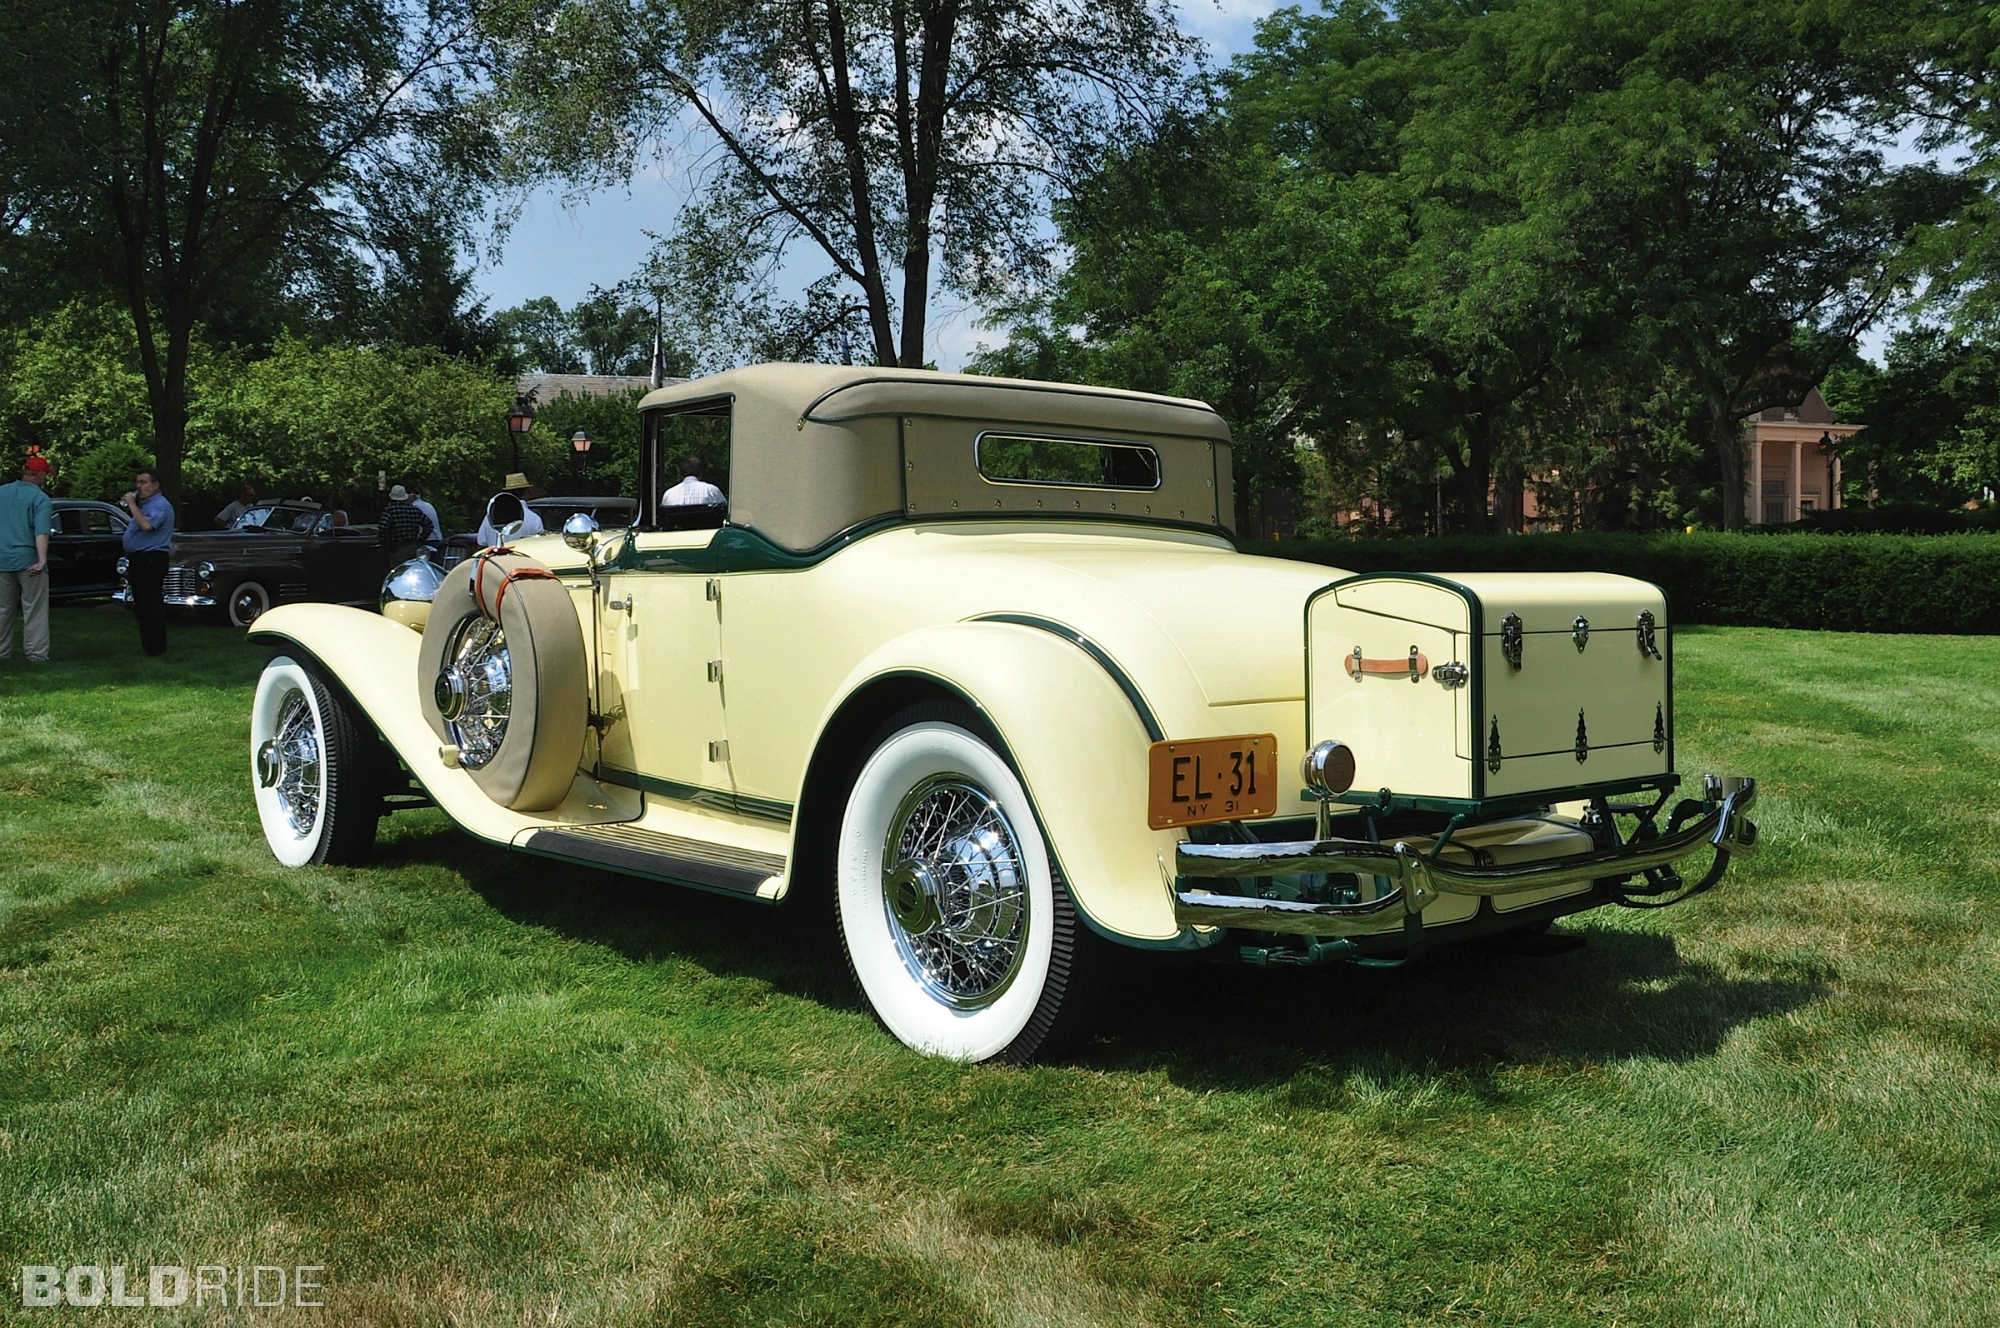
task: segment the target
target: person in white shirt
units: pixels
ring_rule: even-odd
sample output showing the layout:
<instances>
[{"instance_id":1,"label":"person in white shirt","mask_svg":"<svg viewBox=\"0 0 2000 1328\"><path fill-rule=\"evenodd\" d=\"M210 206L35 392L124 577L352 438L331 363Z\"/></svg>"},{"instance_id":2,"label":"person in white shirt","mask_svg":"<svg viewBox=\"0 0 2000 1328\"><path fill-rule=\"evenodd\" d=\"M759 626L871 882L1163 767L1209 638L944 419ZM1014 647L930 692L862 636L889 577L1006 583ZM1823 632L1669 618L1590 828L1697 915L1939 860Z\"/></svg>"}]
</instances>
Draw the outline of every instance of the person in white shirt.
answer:
<instances>
[{"instance_id":1,"label":"person in white shirt","mask_svg":"<svg viewBox=\"0 0 2000 1328\"><path fill-rule=\"evenodd\" d=\"M487 548L498 547L502 542L500 532L511 523L520 522L520 529L513 534L513 539L523 539L544 533L545 527L539 516L513 492L501 492L490 499L478 533L480 545Z\"/></svg>"},{"instance_id":2,"label":"person in white shirt","mask_svg":"<svg viewBox=\"0 0 2000 1328\"><path fill-rule=\"evenodd\" d=\"M215 523L220 528L227 529L232 527L235 520L257 502L257 496L254 487L246 482L241 487L238 498L227 505L216 514Z\"/></svg>"},{"instance_id":3,"label":"person in white shirt","mask_svg":"<svg viewBox=\"0 0 2000 1328\"><path fill-rule=\"evenodd\" d=\"M726 504L726 496L720 488L706 482L702 477L704 468L700 460L693 456L685 456L679 463L682 481L662 493L662 506L718 506Z\"/></svg>"},{"instance_id":4,"label":"person in white shirt","mask_svg":"<svg viewBox=\"0 0 2000 1328\"><path fill-rule=\"evenodd\" d=\"M441 544L444 537L436 508L421 496L421 490L410 490L410 503L429 520L430 526L428 541Z\"/></svg>"}]
</instances>

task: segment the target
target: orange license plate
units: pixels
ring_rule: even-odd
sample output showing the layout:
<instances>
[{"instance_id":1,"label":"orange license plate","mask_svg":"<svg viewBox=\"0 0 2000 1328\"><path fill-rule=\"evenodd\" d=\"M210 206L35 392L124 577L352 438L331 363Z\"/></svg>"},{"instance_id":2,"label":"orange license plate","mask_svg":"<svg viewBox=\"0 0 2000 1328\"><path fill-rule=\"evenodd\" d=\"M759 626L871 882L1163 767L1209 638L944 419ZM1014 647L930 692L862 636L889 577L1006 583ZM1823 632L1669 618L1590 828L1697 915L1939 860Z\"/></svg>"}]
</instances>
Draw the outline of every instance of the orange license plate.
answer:
<instances>
[{"instance_id":1,"label":"orange license plate","mask_svg":"<svg viewBox=\"0 0 2000 1328\"><path fill-rule=\"evenodd\" d=\"M1156 830L1216 821L1266 817L1275 813L1278 801L1277 746L1274 735L1265 734L1197 740L1157 742L1151 746L1149 760L1149 825Z\"/></svg>"}]
</instances>

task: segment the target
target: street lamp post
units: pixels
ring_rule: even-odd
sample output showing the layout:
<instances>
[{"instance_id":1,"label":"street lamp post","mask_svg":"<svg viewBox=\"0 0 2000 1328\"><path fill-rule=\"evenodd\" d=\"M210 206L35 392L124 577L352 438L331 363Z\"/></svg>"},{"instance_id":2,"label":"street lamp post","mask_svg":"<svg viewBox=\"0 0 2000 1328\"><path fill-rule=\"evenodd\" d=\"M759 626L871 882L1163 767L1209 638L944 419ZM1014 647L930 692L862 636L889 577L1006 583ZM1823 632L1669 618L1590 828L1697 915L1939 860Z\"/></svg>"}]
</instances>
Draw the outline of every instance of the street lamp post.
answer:
<instances>
[{"instance_id":1,"label":"street lamp post","mask_svg":"<svg viewBox=\"0 0 2000 1328\"><path fill-rule=\"evenodd\" d=\"M534 415L532 404L526 397L517 397L513 408L506 418L512 447L513 471L520 472L522 468L520 449L521 440L533 427Z\"/></svg>"},{"instance_id":2,"label":"street lamp post","mask_svg":"<svg viewBox=\"0 0 2000 1328\"><path fill-rule=\"evenodd\" d=\"M586 466L593 441L585 429L577 429L570 438L572 466L578 477L579 491L582 484L582 474Z\"/></svg>"}]
</instances>

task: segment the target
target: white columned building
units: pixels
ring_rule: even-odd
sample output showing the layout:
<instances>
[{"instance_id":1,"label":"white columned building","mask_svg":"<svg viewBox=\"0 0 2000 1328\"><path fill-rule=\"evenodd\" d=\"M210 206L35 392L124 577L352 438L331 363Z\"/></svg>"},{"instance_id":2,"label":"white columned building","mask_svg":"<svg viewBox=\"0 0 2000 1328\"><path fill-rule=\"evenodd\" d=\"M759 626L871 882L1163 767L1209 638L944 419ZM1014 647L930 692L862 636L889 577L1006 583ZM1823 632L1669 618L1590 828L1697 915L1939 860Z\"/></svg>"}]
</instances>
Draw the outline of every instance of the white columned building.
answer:
<instances>
[{"instance_id":1,"label":"white columned building","mask_svg":"<svg viewBox=\"0 0 2000 1328\"><path fill-rule=\"evenodd\" d=\"M1839 423L1816 387L1795 407L1772 407L1746 421L1745 519L1748 524L1777 525L1797 521L1807 512L1839 508L1842 475L1841 444L1860 431L1861 426Z\"/></svg>"}]
</instances>

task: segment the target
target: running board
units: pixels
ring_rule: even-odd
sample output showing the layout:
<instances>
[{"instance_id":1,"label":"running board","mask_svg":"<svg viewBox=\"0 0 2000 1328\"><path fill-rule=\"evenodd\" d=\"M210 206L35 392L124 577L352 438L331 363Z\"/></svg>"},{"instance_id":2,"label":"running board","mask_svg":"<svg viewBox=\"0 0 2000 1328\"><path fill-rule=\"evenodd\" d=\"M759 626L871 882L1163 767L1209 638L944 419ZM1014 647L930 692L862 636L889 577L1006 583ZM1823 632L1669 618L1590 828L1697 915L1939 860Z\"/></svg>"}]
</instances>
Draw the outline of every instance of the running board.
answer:
<instances>
[{"instance_id":1,"label":"running board","mask_svg":"<svg viewBox=\"0 0 2000 1328\"><path fill-rule=\"evenodd\" d=\"M755 897L762 886L785 871L786 859L779 855L717 844L639 828L623 822L601 825L537 830L521 846L530 852L603 867L639 876Z\"/></svg>"}]
</instances>

